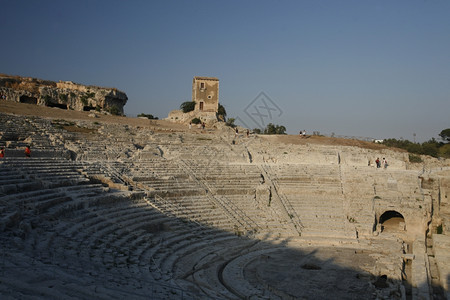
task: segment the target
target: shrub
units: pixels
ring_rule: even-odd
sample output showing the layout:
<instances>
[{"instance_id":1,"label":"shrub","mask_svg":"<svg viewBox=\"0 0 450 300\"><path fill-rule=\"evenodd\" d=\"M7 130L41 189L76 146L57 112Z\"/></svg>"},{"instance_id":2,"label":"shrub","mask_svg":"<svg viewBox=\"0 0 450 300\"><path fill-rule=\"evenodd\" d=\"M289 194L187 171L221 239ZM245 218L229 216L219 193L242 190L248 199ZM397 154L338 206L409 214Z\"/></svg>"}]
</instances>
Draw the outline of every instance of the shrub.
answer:
<instances>
[{"instance_id":1,"label":"shrub","mask_svg":"<svg viewBox=\"0 0 450 300\"><path fill-rule=\"evenodd\" d=\"M117 106L114 105L109 108L109 112L113 115L119 115L121 114L120 111Z\"/></svg>"},{"instance_id":2,"label":"shrub","mask_svg":"<svg viewBox=\"0 0 450 300\"><path fill-rule=\"evenodd\" d=\"M202 121L198 118L195 118L191 120L191 123L196 124L200 124L201 122Z\"/></svg>"},{"instance_id":3,"label":"shrub","mask_svg":"<svg viewBox=\"0 0 450 300\"><path fill-rule=\"evenodd\" d=\"M257 134L261 134L261 132L262 132L260 128L255 128L254 127L253 132Z\"/></svg>"},{"instance_id":4,"label":"shrub","mask_svg":"<svg viewBox=\"0 0 450 300\"><path fill-rule=\"evenodd\" d=\"M144 117L149 119L151 120L155 119L153 120L158 120L158 117L155 117L151 114L146 114L142 113L136 116L139 117Z\"/></svg>"},{"instance_id":5,"label":"shrub","mask_svg":"<svg viewBox=\"0 0 450 300\"><path fill-rule=\"evenodd\" d=\"M438 153L439 153L438 149L438 145L433 139L429 141L422 144L423 152L423 154L428 155L435 157L438 157Z\"/></svg>"},{"instance_id":6,"label":"shrub","mask_svg":"<svg viewBox=\"0 0 450 300\"><path fill-rule=\"evenodd\" d=\"M443 146L439 148L439 154L441 157L450 158L450 144L447 144L443 145Z\"/></svg>"},{"instance_id":7,"label":"shrub","mask_svg":"<svg viewBox=\"0 0 450 300\"><path fill-rule=\"evenodd\" d=\"M423 161L420 156L411 154L409 154L409 161L412 163L421 163Z\"/></svg>"},{"instance_id":8,"label":"shrub","mask_svg":"<svg viewBox=\"0 0 450 300\"><path fill-rule=\"evenodd\" d=\"M180 105L180 109L184 112L182 113L186 113L194 110L195 108L195 104L197 104L193 101L186 101L188 102L184 102Z\"/></svg>"},{"instance_id":9,"label":"shrub","mask_svg":"<svg viewBox=\"0 0 450 300\"><path fill-rule=\"evenodd\" d=\"M422 146L419 144L414 143L410 143L406 146L406 150L411 153L420 154L422 153Z\"/></svg>"},{"instance_id":10,"label":"shrub","mask_svg":"<svg viewBox=\"0 0 450 300\"><path fill-rule=\"evenodd\" d=\"M235 118L229 118L226 122L226 126L229 126L233 128L237 126L234 124L235 120Z\"/></svg>"}]
</instances>

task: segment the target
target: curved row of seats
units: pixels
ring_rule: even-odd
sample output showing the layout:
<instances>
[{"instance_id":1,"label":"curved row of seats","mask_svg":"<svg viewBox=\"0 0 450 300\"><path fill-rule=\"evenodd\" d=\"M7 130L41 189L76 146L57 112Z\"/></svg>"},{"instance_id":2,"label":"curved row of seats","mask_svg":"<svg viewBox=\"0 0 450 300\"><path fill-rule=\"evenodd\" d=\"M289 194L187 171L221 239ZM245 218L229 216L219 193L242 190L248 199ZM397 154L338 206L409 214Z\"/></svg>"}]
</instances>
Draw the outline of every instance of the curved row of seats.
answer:
<instances>
[{"instance_id":1,"label":"curved row of seats","mask_svg":"<svg viewBox=\"0 0 450 300\"><path fill-rule=\"evenodd\" d=\"M289 210L276 195L288 202L304 226L301 231L303 237L317 237L355 239L355 225L351 221L357 209L348 207L348 199L342 194L353 177L336 163L327 165L299 164L266 165L262 167L251 163L249 151L257 151L258 141L248 140L246 145L233 145L213 136L150 134L132 127L101 125L94 136L50 130L46 139L54 143L57 151L73 151L75 160L60 158L8 158L0 162L0 225L4 258L0 263L8 272L8 276L0 274L0 292L14 298L29 297L34 291L51 298L83 298L90 294L100 298L118 298L130 296L134 298L237 299L248 296L278 299L277 295L268 291L254 279L247 281L243 269L244 261L281 246L269 240L275 237L287 238L299 235ZM325 161L336 160L336 151L332 150L325 154ZM47 128L48 122L35 122L35 128ZM270 156L287 148L281 146L270 152ZM370 207L360 204L358 210L370 212ZM370 182L365 182L364 189L374 189ZM115 188L121 185L131 187L120 191ZM35 130L37 135L44 134L42 130ZM24 289L20 289L19 281L23 281ZM389 183L383 181L383 188L387 188ZM54 141L64 141L64 147ZM256 230L260 239L254 239Z\"/></svg>"}]
</instances>

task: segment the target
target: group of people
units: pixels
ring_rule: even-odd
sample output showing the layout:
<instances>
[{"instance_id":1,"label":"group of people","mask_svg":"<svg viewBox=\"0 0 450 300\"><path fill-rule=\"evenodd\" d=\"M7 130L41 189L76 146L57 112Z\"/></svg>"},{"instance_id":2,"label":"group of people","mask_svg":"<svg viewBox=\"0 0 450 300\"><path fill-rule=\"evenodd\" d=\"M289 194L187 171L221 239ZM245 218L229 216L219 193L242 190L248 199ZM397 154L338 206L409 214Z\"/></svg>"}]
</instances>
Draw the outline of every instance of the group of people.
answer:
<instances>
[{"instance_id":1,"label":"group of people","mask_svg":"<svg viewBox=\"0 0 450 300\"><path fill-rule=\"evenodd\" d=\"M301 131L299 132L299 136L303 138L304 137L306 137L306 130Z\"/></svg>"},{"instance_id":2,"label":"group of people","mask_svg":"<svg viewBox=\"0 0 450 300\"><path fill-rule=\"evenodd\" d=\"M383 166L385 168L387 168L388 164L387 160L384 157L381 162L379 158L377 158L375 162L376 162L376 166L377 168L381 168Z\"/></svg>"},{"instance_id":3,"label":"group of people","mask_svg":"<svg viewBox=\"0 0 450 300\"><path fill-rule=\"evenodd\" d=\"M239 131L237 127L235 129L235 138L238 138L239 136ZM246 137L249 138L250 132L247 128L246 133Z\"/></svg>"},{"instance_id":4,"label":"group of people","mask_svg":"<svg viewBox=\"0 0 450 300\"><path fill-rule=\"evenodd\" d=\"M26 146L24 153L25 153L25 157L29 158L30 156L31 158L31 150L29 146ZM0 158L4 158L5 156L5 151L4 147L1 147L0 150Z\"/></svg>"}]
</instances>

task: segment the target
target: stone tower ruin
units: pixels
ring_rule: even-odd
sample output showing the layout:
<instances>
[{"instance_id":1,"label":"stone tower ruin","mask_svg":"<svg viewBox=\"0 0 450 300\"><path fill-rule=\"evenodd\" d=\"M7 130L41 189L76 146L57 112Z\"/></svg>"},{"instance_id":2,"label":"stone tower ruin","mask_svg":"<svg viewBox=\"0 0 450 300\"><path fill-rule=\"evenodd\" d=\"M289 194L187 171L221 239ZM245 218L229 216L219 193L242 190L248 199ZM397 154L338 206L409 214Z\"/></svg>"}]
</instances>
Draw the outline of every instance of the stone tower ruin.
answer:
<instances>
[{"instance_id":1,"label":"stone tower ruin","mask_svg":"<svg viewBox=\"0 0 450 300\"><path fill-rule=\"evenodd\" d=\"M197 76L193 78L192 93L192 101L196 102L195 111L210 112L218 113L219 97L219 79L214 77L201 77Z\"/></svg>"}]
</instances>

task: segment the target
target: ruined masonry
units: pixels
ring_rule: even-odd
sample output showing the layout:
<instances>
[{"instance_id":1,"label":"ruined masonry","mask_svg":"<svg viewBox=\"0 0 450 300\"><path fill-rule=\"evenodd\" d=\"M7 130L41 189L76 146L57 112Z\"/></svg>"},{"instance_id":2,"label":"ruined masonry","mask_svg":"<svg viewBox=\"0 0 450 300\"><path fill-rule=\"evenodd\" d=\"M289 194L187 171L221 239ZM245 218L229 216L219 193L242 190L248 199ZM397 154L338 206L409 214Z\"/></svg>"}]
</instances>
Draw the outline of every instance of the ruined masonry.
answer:
<instances>
[{"instance_id":1,"label":"ruined masonry","mask_svg":"<svg viewBox=\"0 0 450 300\"><path fill-rule=\"evenodd\" d=\"M169 113L167 120L179 123L189 123L194 118L198 118L210 126L219 120L217 115L219 106L219 79L215 77L208 77L194 76L192 83L192 101L195 102L195 110L184 114L181 110L174 110Z\"/></svg>"},{"instance_id":2,"label":"ruined masonry","mask_svg":"<svg viewBox=\"0 0 450 300\"><path fill-rule=\"evenodd\" d=\"M449 298L450 262L450 163L423 157L425 164L411 164L406 153L387 150L378 151L344 146L294 145L273 142L272 136L236 136L231 128L177 132L156 128L78 121L73 125L90 132L71 132L48 119L0 114L0 146L5 147L6 157L0 161L0 294L7 299L41 298L180 299L440 299ZM391 165L386 169L378 169L367 162L379 156L387 158ZM23 147L32 144L32 158L24 158Z\"/></svg>"}]
</instances>

